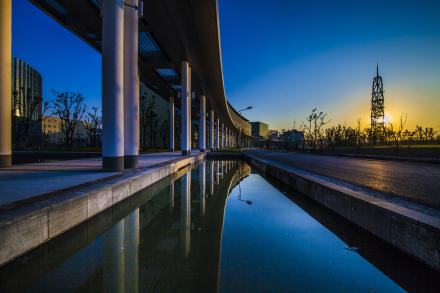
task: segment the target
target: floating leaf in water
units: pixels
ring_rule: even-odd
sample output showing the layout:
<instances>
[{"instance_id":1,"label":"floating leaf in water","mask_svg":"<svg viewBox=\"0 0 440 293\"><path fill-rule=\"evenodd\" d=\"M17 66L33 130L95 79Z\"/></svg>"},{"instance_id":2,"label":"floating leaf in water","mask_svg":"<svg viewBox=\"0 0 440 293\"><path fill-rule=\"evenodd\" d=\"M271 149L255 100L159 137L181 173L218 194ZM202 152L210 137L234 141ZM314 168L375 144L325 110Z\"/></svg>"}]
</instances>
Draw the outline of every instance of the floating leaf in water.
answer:
<instances>
[{"instance_id":1,"label":"floating leaf in water","mask_svg":"<svg viewBox=\"0 0 440 293\"><path fill-rule=\"evenodd\" d=\"M372 292L376 292L375 291L373 288L370 288L368 289Z\"/></svg>"}]
</instances>

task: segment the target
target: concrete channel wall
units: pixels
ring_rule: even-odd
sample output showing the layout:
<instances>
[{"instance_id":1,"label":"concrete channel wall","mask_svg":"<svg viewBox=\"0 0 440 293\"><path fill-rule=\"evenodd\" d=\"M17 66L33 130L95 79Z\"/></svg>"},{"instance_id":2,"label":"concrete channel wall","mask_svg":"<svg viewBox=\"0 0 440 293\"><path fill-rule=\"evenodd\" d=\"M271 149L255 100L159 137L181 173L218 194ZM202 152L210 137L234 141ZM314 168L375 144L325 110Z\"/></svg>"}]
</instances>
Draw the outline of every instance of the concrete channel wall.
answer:
<instances>
[{"instance_id":1,"label":"concrete channel wall","mask_svg":"<svg viewBox=\"0 0 440 293\"><path fill-rule=\"evenodd\" d=\"M245 153L245 159L251 162L252 166L256 167L280 180L308 196L352 222L365 229L396 247L415 257L436 270L440 270L440 219L376 198L329 183L298 172L293 168L280 163L250 155Z\"/></svg>"},{"instance_id":2,"label":"concrete channel wall","mask_svg":"<svg viewBox=\"0 0 440 293\"><path fill-rule=\"evenodd\" d=\"M87 220L156 182L174 173L187 166L205 158L206 154L200 154L184 158L180 160L134 173L130 175L103 183L90 186L81 190L62 195L46 202L38 203L32 207L17 210L0 220L0 266L5 264Z\"/></svg>"}]
</instances>

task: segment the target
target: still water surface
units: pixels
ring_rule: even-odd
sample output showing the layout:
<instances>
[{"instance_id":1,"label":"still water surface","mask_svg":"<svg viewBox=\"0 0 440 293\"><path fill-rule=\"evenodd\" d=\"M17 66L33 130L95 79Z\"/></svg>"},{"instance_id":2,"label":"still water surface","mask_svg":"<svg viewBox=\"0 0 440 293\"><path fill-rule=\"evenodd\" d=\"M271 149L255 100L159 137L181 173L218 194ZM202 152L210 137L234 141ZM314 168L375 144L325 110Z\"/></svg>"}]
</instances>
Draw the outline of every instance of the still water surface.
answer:
<instances>
[{"instance_id":1,"label":"still water surface","mask_svg":"<svg viewBox=\"0 0 440 293\"><path fill-rule=\"evenodd\" d=\"M208 161L190 166L134 195L130 198L5 266L0 269L0 292L440 292L440 274L412 259L275 179L258 172L242 161Z\"/></svg>"}]
</instances>

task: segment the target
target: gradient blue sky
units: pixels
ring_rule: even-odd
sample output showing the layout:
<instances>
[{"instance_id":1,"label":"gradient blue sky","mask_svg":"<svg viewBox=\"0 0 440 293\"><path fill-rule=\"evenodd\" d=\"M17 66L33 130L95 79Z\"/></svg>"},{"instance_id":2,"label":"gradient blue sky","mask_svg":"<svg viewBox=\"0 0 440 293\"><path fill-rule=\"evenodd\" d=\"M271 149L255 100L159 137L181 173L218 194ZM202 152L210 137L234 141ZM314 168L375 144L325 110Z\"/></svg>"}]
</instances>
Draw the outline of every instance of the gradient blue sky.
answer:
<instances>
[{"instance_id":1,"label":"gradient blue sky","mask_svg":"<svg viewBox=\"0 0 440 293\"><path fill-rule=\"evenodd\" d=\"M270 129L292 128L295 120L297 128L313 108L326 112L331 120L330 125L343 124L354 126L359 117L365 127L369 122L372 80L376 73L376 62L379 62L379 72L384 81L386 114L392 122L397 120L401 113L408 113L407 128L412 129L418 124L439 129L440 121L440 1L281 1L219 0L220 24L224 79L227 98L237 110L252 105L253 109L242 113L252 121L261 121L269 124ZM101 107L101 58L99 54L41 12L25 0L13 0L13 35L12 54L36 68L43 76L44 99L53 99L51 90L64 91L71 90L83 93L89 109L93 106Z\"/></svg>"}]
</instances>

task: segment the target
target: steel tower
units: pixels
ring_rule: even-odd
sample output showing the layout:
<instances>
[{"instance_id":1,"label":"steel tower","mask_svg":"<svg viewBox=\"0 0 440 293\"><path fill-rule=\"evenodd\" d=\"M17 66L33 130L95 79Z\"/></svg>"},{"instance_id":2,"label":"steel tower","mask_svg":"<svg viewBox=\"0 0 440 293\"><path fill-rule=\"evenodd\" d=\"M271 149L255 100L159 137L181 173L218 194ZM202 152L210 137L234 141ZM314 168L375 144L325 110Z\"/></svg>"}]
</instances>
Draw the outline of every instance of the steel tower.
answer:
<instances>
[{"instance_id":1,"label":"steel tower","mask_svg":"<svg viewBox=\"0 0 440 293\"><path fill-rule=\"evenodd\" d=\"M377 76L373 80L372 90L371 111L371 128L374 136L384 132L385 121L384 112L384 105L383 84L382 77L378 73L378 64L377 67Z\"/></svg>"}]
</instances>

